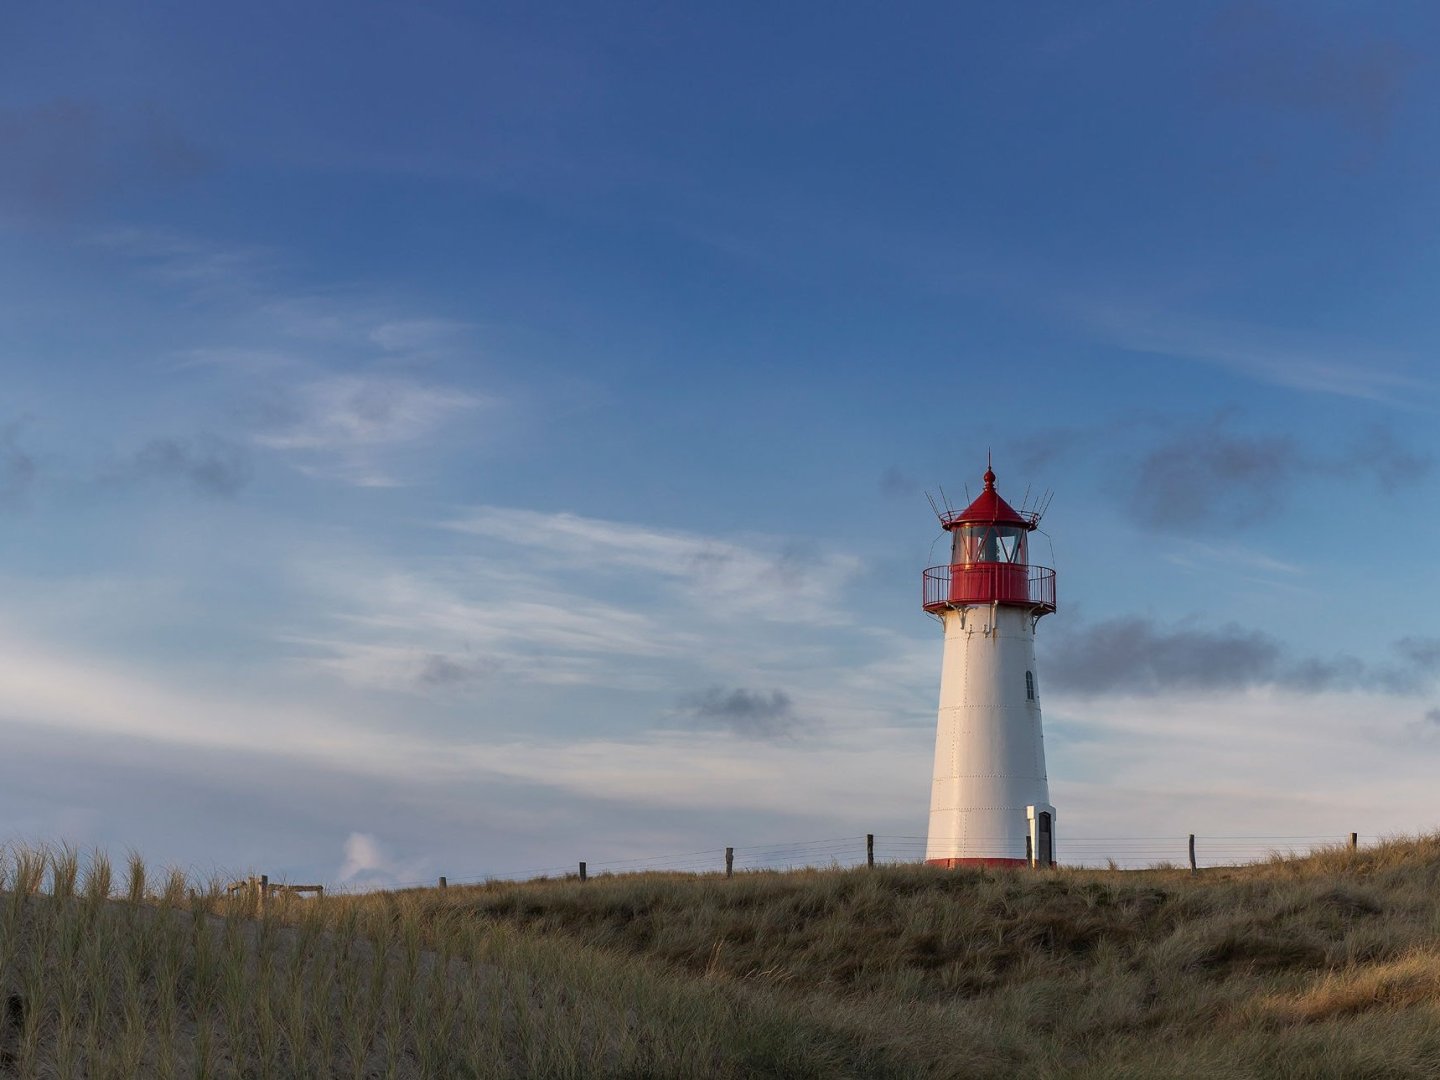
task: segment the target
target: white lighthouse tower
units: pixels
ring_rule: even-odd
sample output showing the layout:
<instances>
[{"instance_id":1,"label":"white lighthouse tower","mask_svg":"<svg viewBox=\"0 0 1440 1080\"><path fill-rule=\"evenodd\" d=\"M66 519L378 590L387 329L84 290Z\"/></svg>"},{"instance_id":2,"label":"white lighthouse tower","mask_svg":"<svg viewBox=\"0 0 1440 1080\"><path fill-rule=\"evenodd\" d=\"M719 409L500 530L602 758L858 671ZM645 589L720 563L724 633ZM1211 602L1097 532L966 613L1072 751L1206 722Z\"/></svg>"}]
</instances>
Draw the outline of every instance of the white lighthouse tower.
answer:
<instances>
[{"instance_id":1,"label":"white lighthouse tower","mask_svg":"<svg viewBox=\"0 0 1440 1080\"><path fill-rule=\"evenodd\" d=\"M924 571L922 605L944 625L944 647L926 863L943 867L1053 865L1056 809L1050 804L1042 736L1038 673L1035 660L1035 628L1041 617L1055 610L1055 571L1028 563L1028 536L1038 525L1039 513L1019 514L996 492L994 471L987 466L982 493L966 509L941 515L941 526L953 536L950 563Z\"/></svg>"}]
</instances>

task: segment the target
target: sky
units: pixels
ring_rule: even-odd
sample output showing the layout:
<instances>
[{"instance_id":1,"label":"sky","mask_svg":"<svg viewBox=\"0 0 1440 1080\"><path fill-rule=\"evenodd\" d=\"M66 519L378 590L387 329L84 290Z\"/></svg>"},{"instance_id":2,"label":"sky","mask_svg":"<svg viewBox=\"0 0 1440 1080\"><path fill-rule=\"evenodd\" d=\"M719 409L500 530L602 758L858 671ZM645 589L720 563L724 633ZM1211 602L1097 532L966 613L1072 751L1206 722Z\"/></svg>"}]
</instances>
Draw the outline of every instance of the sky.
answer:
<instances>
[{"instance_id":1,"label":"sky","mask_svg":"<svg viewBox=\"0 0 1440 1080\"><path fill-rule=\"evenodd\" d=\"M929 499L963 505L992 454L1001 492L1016 505L1053 494L1031 557L1058 570L1059 609L1039 625L1039 676L1062 860L1066 837L1377 835L1434 828L1440 815L1440 600L1439 405L1440 74L1429 50L1440 20L1432 4L881 4L35 3L6 5L0 61L0 837L140 853L198 874L256 872L361 887L875 833L915 837L926 827L940 656L939 626L920 609L920 571L945 557Z\"/></svg>"}]
</instances>

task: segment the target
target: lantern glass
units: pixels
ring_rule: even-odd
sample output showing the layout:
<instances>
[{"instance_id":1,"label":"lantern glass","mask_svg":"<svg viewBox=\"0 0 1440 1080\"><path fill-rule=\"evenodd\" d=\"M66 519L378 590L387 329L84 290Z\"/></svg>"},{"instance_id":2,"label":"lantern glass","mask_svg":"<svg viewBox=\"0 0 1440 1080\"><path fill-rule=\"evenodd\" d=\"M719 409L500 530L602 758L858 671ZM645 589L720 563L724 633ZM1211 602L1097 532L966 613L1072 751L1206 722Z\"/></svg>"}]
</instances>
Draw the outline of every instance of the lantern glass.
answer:
<instances>
[{"instance_id":1,"label":"lantern glass","mask_svg":"<svg viewBox=\"0 0 1440 1080\"><path fill-rule=\"evenodd\" d=\"M952 563L961 564L990 563L1025 564L1027 560L1027 530L1018 526L982 524L972 524L958 527L953 532L953 544Z\"/></svg>"}]
</instances>

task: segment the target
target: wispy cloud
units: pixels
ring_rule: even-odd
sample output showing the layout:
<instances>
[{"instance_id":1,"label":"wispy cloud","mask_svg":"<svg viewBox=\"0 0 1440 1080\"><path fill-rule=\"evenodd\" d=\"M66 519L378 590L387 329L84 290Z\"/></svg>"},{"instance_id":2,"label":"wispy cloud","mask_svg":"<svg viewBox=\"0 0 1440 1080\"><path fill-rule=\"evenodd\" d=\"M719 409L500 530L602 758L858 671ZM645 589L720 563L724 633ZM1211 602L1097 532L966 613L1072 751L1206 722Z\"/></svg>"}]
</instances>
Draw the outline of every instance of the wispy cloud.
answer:
<instances>
[{"instance_id":1,"label":"wispy cloud","mask_svg":"<svg viewBox=\"0 0 1440 1080\"><path fill-rule=\"evenodd\" d=\"M636 573L678 592L688 599L703 595L711 612L756 616L777 621L842 621L841 606L831 602L860 568L860 561L851 555L822 552L804 555L793 545L757 537L738 540L559 513L482 506L447 524L454 530L503 542L526 552L528 558L579 572Z\"/></svg>"},{"instance_id":2,"label":"wispy cloud","mask_svg":"<svg viewBox=\"0 0 1440 1080\"><path fill-rule=\"evenodd\" d=\"M467 344L470 331L469 324L455 320L431 318L400 318L382 322L369 331L369 339L386 352L404 354L427 354L440 350L446 350Z\"/></svg>"},{"instance_id":3,"label":"wispy cloud","mask_svg":"<svg viewBox=\"0 0 1440 1080\"><path fill-rule=\"evenodd\" d=\"M1151 697L1052 697L1046 702L1047 760L1052 776L1051 798L1094 836L1178 835L1177 856L1183 855L1183 836L1189 832L1238 835L1265 833L1344 836L1354 829L1371 834L1416 829L1413 806L1433 805L1434 755L1426 750L1428 740L1394 699L1361 690L1316 694L1277 686L1167 695L1161 708ZM1084 741L1066 741L1067 732L1086 731Z\"/></svg>"},{"instance_id":4,"label":"wispy cloud","mask_svg":"<svg viewBox=\"0 0 1440 1080\"><path fill-rule=\"evenodd\" d=\"M292 455L296 468L308 475L364 487L392 487L406 482L393 466L390 452L429 438L460 414L494 406L494 399L451 386L439 385L396 374L346 374L326 376L292 384L276 383L264 403L253 439L258 446Z\"/></svg>"},{"instance_id":5,"label":"wispy cloud","mask_svg":"<svg viewBox=\"0 0 1440 1080\"><path fill-rule=\"evenodd\" d=\"M756 754L754 741L728 732L654 731L639 737L503 743L485 749L488 768L518 781L542 784L577 795L672 809L716 810L743 806L772 813L832 823L850 819L891 820L898 816L919 820L924 813L922 794L927 787L933 734L877 726L837 733L821 748L802 741L779 741L768 746L765 754ZM909 791L913 801L897 815L896 795ZM802 786L793 781L801 774L807 779Z\"/></svg>"},{"instance_id":6,"label":"wispy cloud","mask_svg":"<svg viewBox=\"0 0 1440 1080\"><path fill-rule=\"evenodd\" d=\"M1410 374L1411 359L1390 350L1361 344L1339 349L1333 341L1320 341L1256 326L1190 320L1164 312L1097 304L1083 311L1083 318L1099 338L1127 350L1165 356L1218 366L1254 380L1299 390L1376 402L1404 409L1434 409L1437 404L1437 382Z\"/></svg>"},{"instance_id":7,"label":"wispy cloud","mask_svg":"<svg viewBox=\"0 0 1440 1080\"><path fill-rule=\"evenodd\" d=\"M359 486L395 486L406 482L394 459L396 451L427 439L460 414L500 406L496 396L459 386L436 372L474 350L469 323L409 311L392 299L342 285L306 291L279 284L296 269L282 266L278 253L242 246L227 246L168 230L127 226L94 233L88 241L138 265L214 313L213 324L224 329L217 339L178 347L169 357L169 370L198 380L208 373L249 426L248 438L256 446L291 455L296 468L312 476Z\"/></svg>"},{"instance_id":8,"label":"wispy cloud","mask_svg":"<svg viewBox=\"0 0 1440 1080\"><path fill-rule=\"evenodd\" d=\"M276 255L273 251L249 245L222 245L173 230L126 225L103 229L89 236L88 244L109 251L144 268L153 277L173 287L198 296L241 296L251 300L263 292L265 279L273 272Z\"/></svg>"},{"instance_id":9,"label":"wispy cloud","mask_svg":"<svg viewBox=\"0 0 1440 1080\"><path fill-rule=\"evenodd\" d=\"M318 762L329 761L359 772L390 773L392 764L425 753L419 746L338 722L321 710L298 703L257 708L258 701L227 701L205 692L182 689L173 678L157 680L125 664L70 649L56 648L6 626L0 628L0 716L73 732L92 732L143 737L171 745L247 749L260 745L284 745L288 757Z\"/></svg>"},{"instance_id":10,"label":"wispy cloud","mask_svg":"<svg viewBox=\"0 0 1440 1080\"><path fill-rule=\"evenodd\" d=\"M406 442L428 435L457 412L484 405L483 399L461 390L429 386L399 377L355 375L341 375L314 381L295 388L275 403L273 424L255 437L260 445L279 450L342 450Z\"/></svg>"},{"instance_id":11,"label":"wispy cloud","mask_svg":"<svg viewBox=\"0 0 1440 1080\"><path fill-rule=\"evenodd\" d=\"M1237 544L1217 544L1188 539L1166 558L1176 565L1188 569L1202 569L1207 573L1222 567L1232 571L1238 568L1272 579L1292 579L1304 575L1304 569L1297 565Z\"/></svg>"},{"instance_id":12,"label":"wispy cloud","mask_svg":"<svg viewBox=\"0 0 1440 1080\"><path fill-rule=\"evenodd\" d=\"M441 558L326 557L307 561L297 580L310 610L330 613L286 635L299 664L356 685L431 697L492 697L516 686L591 687L675 697L694 685L738 686L761 670L787 687L782 701L769 696L693 701L691 719L724 726L721 705L732 705L732 728L742 721L740 705L753 705L753 725L791 723L786 710L792 673L813 668L865 630L848 625L838 598L860 566L852 555L823 553L801 566L789 542L769 537L725 538L584 517L499 507L479 507L443 526L458 538L463 551ZM869 703L885 694L870 686L854 696ZM663 719L667 706L656 700L651 721ZM820 631L797 637L799 620ZM864 665L846 665L847 673L859 678ZM705 618L695 617L702 600Z\"/></svg>"},{"instance_id":13,"label":"wispy cloud","mask_svg":"<svg viewBox=\"0 0 1440 1080\"><path fill-rule=\"evenodd\" d=\"M725 807L798 814L813 812L816 805L890 815L884 792L904 789L893 777L924 774L925 732L894 732L879 723L848 725L830 732L823 747L778 742L767 755L755 755L753 740L728 730L656 729L629 734L528 731L523 739L477 726L473 717L458 729L416 724L413 707L368 708L366 715L274 695L260 687L224 694L178 686L173 672L158 680L123 664L16 635L12 627L0 626L0 716L6 725L99 738L140 738L167 754L176 749L272 756L275 760L398 786L416 799L435 784L514 782L531 787L534 800L549 791L622 804L692 810ZM381 846L359 842L345 853L353 873L401 871ZM790 781L803 771L812 778L802 789ZM784 696L777 703L782 714L792 706Z\"/></svg>"}]
</instances>

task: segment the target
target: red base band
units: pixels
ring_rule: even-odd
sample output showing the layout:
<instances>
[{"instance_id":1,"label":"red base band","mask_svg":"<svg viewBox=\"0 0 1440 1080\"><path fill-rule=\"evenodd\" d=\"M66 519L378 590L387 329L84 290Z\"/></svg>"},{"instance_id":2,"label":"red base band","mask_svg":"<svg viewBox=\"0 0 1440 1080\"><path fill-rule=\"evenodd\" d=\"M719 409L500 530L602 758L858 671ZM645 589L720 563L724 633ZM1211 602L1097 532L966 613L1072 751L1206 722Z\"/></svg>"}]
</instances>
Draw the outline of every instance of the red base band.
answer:
<instances>
[{"instance_id":1,"label":"red base band","mask_svg":"<svg viewBox=\"0 0 1440 1080\"><path fill-rule=\"evenodd\" d=\"M1028 863L1026 859L1006 858L945 858L943 859L926 859L926 865L952 869L964 867L1028 867Z\"/></svg>"}]
</instances>

